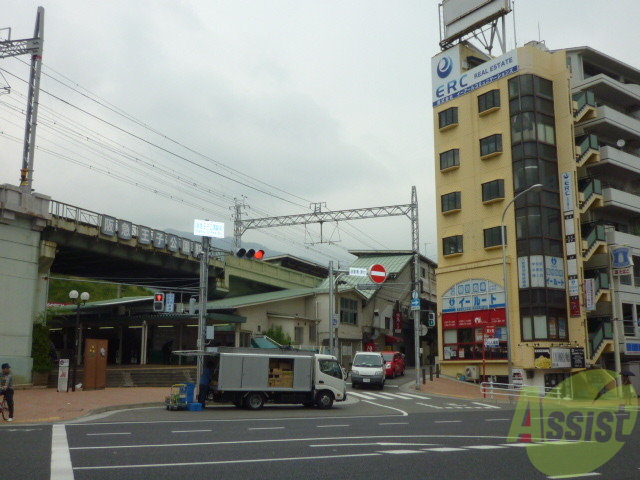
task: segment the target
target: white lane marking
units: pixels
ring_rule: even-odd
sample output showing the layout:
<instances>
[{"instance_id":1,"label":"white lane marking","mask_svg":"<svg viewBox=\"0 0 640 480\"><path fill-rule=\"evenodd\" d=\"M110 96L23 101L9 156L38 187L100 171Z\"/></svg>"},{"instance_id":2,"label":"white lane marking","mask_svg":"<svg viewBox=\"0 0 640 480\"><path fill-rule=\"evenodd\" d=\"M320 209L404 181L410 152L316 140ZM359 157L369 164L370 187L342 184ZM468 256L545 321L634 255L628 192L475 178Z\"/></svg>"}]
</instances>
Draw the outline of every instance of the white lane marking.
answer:
<instances>
[{"instance_id":1,"label":"white lane marking","mask_svg":"<svg viewBox=\"0 0 640 480\"><path fill-rule=\"evenodd\" d=\"M502 444L503 446L514 447L526 447L539 446L543 444L535 443L509 443L507 444Z\"/></svg>"},{"instance_id":2,"label":"white lane marking","mask_svg":"<svg viewBox=\"0 0 640 480\"><path fill-rule=\"evenodd\" d=\"M563 479L578 478L594 476L601 476L601 474L596 472L589 472L591 473L577 474L572 474L556 476L550 476L546 478L553 479Z\"/></svg>"},{"instance_id":3,"label":"white lane marking","mask_svg":"<svg viewBox=\"0 0 640 480\"><path fill-rule=\"evenodd\" d=\"M443 420L439 421L435 421L434 423L460 423L463 421L461 420Z\"/></svg>"},{"instance_id":4,"label":"white lane marking","mask_svg":"<svg viewBox=\"0 0 640 480\"><path fill-rule=\"evenodd\" d=\"M174 447L212 446L217 445L235 445L265 443L317 442L318 441L328 441L335 440L335 437L313 437L309 438L268 439L257 440L197 442L158 444L140 444L70 447L69 450L79 450L124 449ZM345 440L357 440L376 439L380 438L388 440L393 439L399 439L403 440L414 439L446 438L477 439L488 439L506 441L509 437L497 435L441 435L420 434L416 435L377 435L359 436L341 437Z\"/></svg>"},{"instance_id":5,"label":"white lane marking","mask_svg":"<svg viewBox=\"0 0 640 480\"><path fill-rule=\"evenodd\" d=\"M131 435L131 432L106 432L102 433L88 433L85 435L90 436L99 436L118 435Z\"/></svg>"},{"instance_id":6,"label":"white lane marking","mask_svg":"<svg viewBox=\"0 0 640 480\"><path fill-rule=\"evenodd\" d=\"M464 448L444 447L437 447L435 448L430 448L422 449L422 450L426 451L443 452L447 452L462 451L466 450Z\"/></svg>"},{"instance_id":7,"label":"white lane marking","mask_svg":"<svg viewBox=\"0 0 640 480\"><path fill-rule=\"evenodd\" d=\"M408 422L381 422L377 424L381 426L388 425L407 425L410 423Z\"/></svg>"},{"instance_id":8,"label":"white lane marking","mask_svg":"<svg viewBox=\"0 0 640 480\"><path fill-rule=\"evenodd\" d=\"M322 447L337 447L360 446L425 446L423 447L436 445L438 444L424 443L409 443L401 442L403 443L383 442L372 442L370 443L353 443L331 444L320 444L310 445L308 446L313 448Z\"/></svg>"},{"instance_id":9,"label":"white lane marking","mask_svg":"<svg viewBox=\"0 0 640 480\"><path fill-rule=\"evenodd\" d=\"M150 464L128 465L111 465L80 467L75 467L74 470L95 470L118 469L151 468L177 467L182 466L216 465L231 464L258 463L310 460L316 460L360 457L379 456L379 453L364 453L362 454L337 455L298 457L272 458L256 459L234 460L211 461L201 462L170 463L164 464Z\"/></svg>"},{"instance_id":10,"label":"white lane marking","mask_svg":"<svg viewBox=\"0 0 640 480\"><path fill-rule=\"evenodd\" d=\"M320 428L324 428L341 427L348 427L351 425L345 424L332 424L330 425L318 425L315 427Z\"/></svg>"},{"instance_id":11,"label":"white lane marking","mask_svg":"<svg viewBox=\"0 0 640 480\"><path fill-rule=\"evenodd\" d=\"M485 450L494 449L498 449L507 448L507 447L500 445L478 445L474 446L466 446L463 448L472 449Z\"/></svg>"},{"instance_id":12,"label":"white lane marking","mask_svg":"<svg viewBox=\"0 0 640 480\"><path fill-rule=\"evenodd\" d=\"M356 396L354 397L370 400L374 399L374 397L366 394L353 392L348 392L347 396L351 395Z\"/></svg>"},{"instance_id":13,"label":"white lane marking","mask_svg":"<svg viewBox=\"0 0 640 480\"><path fill-rule=\"evenodd\" d=\"M402 393L391 393L393 394L388 394L397 398L405 400L412 400L415 398L406 396Z\"/></svg>"},{"instance_id":14,"label":"white lane marking","mask_svg":"<svg viewBox=\"0 0 640 480\"><path fill-rule=\"evenodd\" d=\"M514 419L504 418L497 418L493 419L486 419L484 420L488 422L493 421L511 421Z\"/></svg>"},{"instance_id":15,"label":"white lane marking","mask_svg":"<svg viewBox=\"0 0 640 480\"><path fill-rule=\"evenodd\" d=\"M179 430L171 431L171 433L186 433L205 432L211 432L214 430L210 429L200 429L198 430Z\"/></svg>"},{"instance_id":16,"label":"white lane marking","mask_svg":"<svg viewBox=\"0 0 640 480\"><path fill-rule=\"evenodd\" d=\"M437 409L442 409L443 407L427 404L419 402L416 402L416 404L425 406Z\"/></svg>"},{"instance_id":17,"label":"white lane marking","mask_svg":"<svg viewBox=\"0 0 640 480\"><path fill-rule=\"evenodd\" d=\"M479 402L470 402L476 405L482 406L487 408L500 409L501 407L496 406L483 403Z\"/></svg>"},{"instance_id":18,"label":"white lane marking","mask_svg":"<svg viewBox=\"0 0 640 480\"><path fill-rule=\"evenodd\" d=\"M382 405L378 403L377 403L367 400L362 401L376 406L378 406L384 408L386 408L400 412L404 416L408 416L409 414L405 411L390 406Z\"/></svg>"},{"instance_id":19,"label":"white lane marking","mask_svg":"<svg viewBox=\"0 0 640 480\"><path fill-rule=\"evenodd\" d=\"M417 450L389 450L385 451L380 451L377 453L394 454L409 454L422 453L421 451Z\"/></svg>"},{"instance_id":20,"label":"white lane marking","mask_svg":"<svg viewBox=\"0 0 640 480\"><path fill-rule=\"evenodd\" d=\"M50 480L66 480L73 479L74 477L72 465L70 457L70 453L65 426L60 424L54 424L52 427L51 454L51 460L50 469L51 471Z\"/></svg>"},{"instance_id":21,"label":"white lane marking","mask_svg":"<svg viewBox=\"0 0 640 480\"><path fill-rule=\"evenodd\" d=\"M248 428L248 430L276 430L283 429L286 427L281 426L278 426L274 427L258 427Z\"/></svg>"}]
</instances>

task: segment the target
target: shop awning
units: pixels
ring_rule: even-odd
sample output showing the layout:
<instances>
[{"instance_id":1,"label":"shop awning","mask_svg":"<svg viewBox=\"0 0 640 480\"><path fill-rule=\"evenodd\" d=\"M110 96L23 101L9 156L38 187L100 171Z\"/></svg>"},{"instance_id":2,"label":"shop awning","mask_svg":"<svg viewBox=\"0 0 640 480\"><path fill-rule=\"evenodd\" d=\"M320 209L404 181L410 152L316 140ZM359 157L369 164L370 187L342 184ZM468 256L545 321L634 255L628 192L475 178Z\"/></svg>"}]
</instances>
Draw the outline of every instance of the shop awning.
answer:
<instances>
[{"instance_id":1,"label":"shop awning","mask_svg":"<svg viewBox=\"0 0 640 480\"><path fill-rule=\"evenodd\" d=\"M385 342L388 343L403 343L404 340L400 337L393 336L389 335L385 335Z\"/></svg>"}]
</instances>

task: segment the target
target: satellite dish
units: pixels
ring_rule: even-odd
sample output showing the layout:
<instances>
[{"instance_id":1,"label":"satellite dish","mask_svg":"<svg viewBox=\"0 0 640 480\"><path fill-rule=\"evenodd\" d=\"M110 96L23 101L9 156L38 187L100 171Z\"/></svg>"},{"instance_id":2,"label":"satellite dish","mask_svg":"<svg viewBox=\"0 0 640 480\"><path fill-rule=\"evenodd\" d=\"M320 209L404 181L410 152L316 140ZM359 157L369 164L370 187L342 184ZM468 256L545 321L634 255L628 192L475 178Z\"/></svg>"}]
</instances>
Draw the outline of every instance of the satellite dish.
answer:
<instances>
[{"instance_id":1,"label":"satellite dish","mask_svg":"<svg viewBox=\"0 0 640 480\"><path fill-rule=\"evenodd\" d=\"M623 148L626 144L626 141L624 139L621 139L617 140L616 144L619 148Z\"/></svg>"}]
</instances>

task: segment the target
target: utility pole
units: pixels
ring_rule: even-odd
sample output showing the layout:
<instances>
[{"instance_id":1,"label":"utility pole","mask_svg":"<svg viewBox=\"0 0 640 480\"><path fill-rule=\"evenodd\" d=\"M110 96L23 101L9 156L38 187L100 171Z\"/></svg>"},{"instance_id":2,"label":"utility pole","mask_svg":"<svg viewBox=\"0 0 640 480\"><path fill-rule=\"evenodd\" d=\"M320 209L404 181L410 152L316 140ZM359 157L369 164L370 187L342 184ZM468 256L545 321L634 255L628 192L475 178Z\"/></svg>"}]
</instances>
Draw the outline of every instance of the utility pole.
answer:
<instances>
[{"instance_id":1,"label":"utility pole","mask_svg":"<svg viewBox=\"0 0 640 480\"><path fill-rule=\"evenodd\" d=\"M334 345L334 325L333 325L335 314L335 302L334 293L335 281L334 276L333 261L329 261L329 271L328 275L329 281L329 355L333 355Z\"/></svg>"},{"instance_id":2,"label":"utility pole","mask_svg":"<svg viewBox=\"0 0 640 480\"><path fill-rule=\"evenodd\" d=\"M204 356L202 354L205 350L204 346L205 344L205 324L207 308L208 279L210 238L206 236L202 236L202 248L200 268L200 289L198 325L197 350L201 353L197 358L197 370L196 385L199 387L200 378L203 371Z\"/></svg>"},{"instance_id":3,"label":"utility pole","mask_svg":"<svg viewBox=\"0 0 640 480\"><path fill-rule=\"evenodd\" d=\"M240 200L234 197L234 203L233 210L234 212L232 216L234 219L234 245L236 249L241 248L241 237L243 232L242 227L242 223L243 209L247 207L245 203L245 196L243 195Z\"/></svg>"},{"instance_id":4,"label":"utility pole","mask_svg":"<svg viewBox=\"0 0 640 480\"><path fill-rule=\"evenodd\" d=\"M44 7L38 7L34 35L31 39L12 40L0 41L0 59L25 54L31 55L31 64L30 75L28 83L29 87L27 102L23 156L20 180L21 192L30 194L32 190L34 156L39 99L44 29Z\"/></svg>"},{"instance_id":5,"label":"utility pole","mask_svg":"<svg viewBox=\"0 0 640 480\"><path fill-rule=\"evenodd\" d=\"M414 278L414 290L418 295L420 299L420 269L419 236L418 209L417 193L415 185L412 188L411 216L412 234L412 242ZM415 383L416 391L420 389L420 373L421 366L420 362L421 358L420 353L420 310L413 311L414 329L414 343L416 371L415 375Z\"/></svg>"}]
</instances>

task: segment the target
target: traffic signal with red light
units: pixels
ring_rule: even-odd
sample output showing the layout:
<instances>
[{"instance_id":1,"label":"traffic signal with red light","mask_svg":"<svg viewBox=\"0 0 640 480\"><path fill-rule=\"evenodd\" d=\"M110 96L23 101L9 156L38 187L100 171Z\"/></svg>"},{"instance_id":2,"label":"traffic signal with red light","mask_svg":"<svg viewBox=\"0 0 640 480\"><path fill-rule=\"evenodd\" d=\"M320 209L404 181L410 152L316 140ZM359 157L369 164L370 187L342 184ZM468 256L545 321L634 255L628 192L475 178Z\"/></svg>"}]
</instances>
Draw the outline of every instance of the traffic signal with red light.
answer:
<instances>
[{"instance_id":1,"label":"traffic signal with red light","mask_svg":"<svg viewBox=\"0 0 640 480\"><path fill-rule=\"evenodd\" d=\"M240 258L255 259L263 259L265 255L265 250L258 249L260 250L239 248L235 253L236 257Z\"/></svg>"},{"instance_id":2,"label":"traffic signal with red light","mask_svg":"<svg viewBox=\"0 0 640 480\"><path fill-rule=\"evenodd\" d=\"M153 311L156 312L163 312L165 308L165 294L163 293L155 293L154 296L153 307Z\"/></svg>"}]
</instances>

